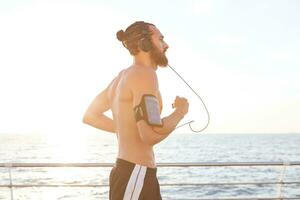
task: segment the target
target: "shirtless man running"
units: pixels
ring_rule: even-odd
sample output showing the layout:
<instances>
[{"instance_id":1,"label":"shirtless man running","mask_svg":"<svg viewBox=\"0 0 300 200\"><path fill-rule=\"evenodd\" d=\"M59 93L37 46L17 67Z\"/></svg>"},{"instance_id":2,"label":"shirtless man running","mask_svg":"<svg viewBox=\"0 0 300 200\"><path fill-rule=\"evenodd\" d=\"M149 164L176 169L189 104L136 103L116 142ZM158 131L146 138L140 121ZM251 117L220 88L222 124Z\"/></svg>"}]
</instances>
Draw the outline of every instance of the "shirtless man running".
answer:
<instances>
[{"instance_id":1,"label":"shirtless man running","mask_svg":"<svg viewBox=\"0 0 300 200\"><path fill-rule=\"evenodd\" d=\"M138 21L129 26L125 31L121 30L117 33L117 37L128 50L134 59L131 66L121 71L117 77L94 99L88 108L83 118L83 122L94 127L110 132L115 133L118 139L118 144L119 150L115 165L110 172L109 181L110 186L109 195L109 200L160 200L161 197L159 185L156 174L157 170L153 150L153 146L166 138L174 130L181 119L187 114L189 105L185 98L177 97L172 105L175 109L170 115L161 119L160 115L162 108L162 100L159 90L156 72L158 66L166 67L169 62L165 54L168 47L161 32L157 29L155 25L149 23ZM113 119L102 114L110 109L112 111Z\"/></svg>"}]
</instances>

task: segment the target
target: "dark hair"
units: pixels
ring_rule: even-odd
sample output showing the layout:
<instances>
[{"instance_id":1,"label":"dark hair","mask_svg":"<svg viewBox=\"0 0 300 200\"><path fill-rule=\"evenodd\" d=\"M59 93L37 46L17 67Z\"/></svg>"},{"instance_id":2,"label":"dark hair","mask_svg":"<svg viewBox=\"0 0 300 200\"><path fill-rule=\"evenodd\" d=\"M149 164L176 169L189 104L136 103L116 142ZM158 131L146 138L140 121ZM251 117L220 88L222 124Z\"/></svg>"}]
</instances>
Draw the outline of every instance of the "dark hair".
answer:
<instances>
[{"instance_id":1,"label":"dark hair","mask_svg":"<svg viewBox=\"0 0 300 200\"><path fill-rule=\"evenodd\" d=\"M141 21L137 21L129 26L125 31L125 33L123 30L119 30L116 35L118 40L121 41L124 46L124 47L128 49L131 55L135 55L139 53L139 43L141 39L145 38L151 40L151 37L150 37L152 34L149 28L149 25L155 26L153 24Z\"/></svg>"}]
</instances>

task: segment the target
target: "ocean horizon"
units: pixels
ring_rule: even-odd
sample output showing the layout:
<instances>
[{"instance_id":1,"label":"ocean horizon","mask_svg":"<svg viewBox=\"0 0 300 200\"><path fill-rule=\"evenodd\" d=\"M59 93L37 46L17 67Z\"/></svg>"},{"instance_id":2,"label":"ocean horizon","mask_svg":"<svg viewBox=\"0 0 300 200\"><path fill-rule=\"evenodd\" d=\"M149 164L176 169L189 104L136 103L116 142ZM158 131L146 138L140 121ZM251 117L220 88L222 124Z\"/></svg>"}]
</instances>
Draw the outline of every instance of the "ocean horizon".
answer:
<instances>
[{"instance_id":1,"label":"ocean horizon","mask_svg":"<svg viewBox=\"0 0 300 200\"><path fill-rule=\"evenodd\" d=\"M182 133L175 133L154 147L156 163L207 162L285 162L300 161L300 134L210 134L202 133L198 134ZM115 162L117 154L117 140L113 134L73 134L50 135L38 134L0 134L0 163L111 163ZM183 168L177 167L158 167L158 179L161 184L180 183L265 182L277 182L285 169L281 166L252 166L250 167L189 167ZM108 177L111 168L74 168L70 167L50 168L12 168L13 184L108 184ZM232 198L278 197L279 185L271 185L256 184L252 185L240 185L172 186L161 186L162 199L171 199ZM83 188L71 187L43 188L35 187L33 188L14 188L14 197L19 200L32 199L50 200L108 199L108 188ZM289 197L300 198L300 185L294 184L282 185L281 192L282 197ZM283 181L300 181L300 166L286 166ZM9 184L8 172L7 168L0 168L0 185ZM0 188L0 200L10 200L10 188Z\"/></svg>"}]
</instances>

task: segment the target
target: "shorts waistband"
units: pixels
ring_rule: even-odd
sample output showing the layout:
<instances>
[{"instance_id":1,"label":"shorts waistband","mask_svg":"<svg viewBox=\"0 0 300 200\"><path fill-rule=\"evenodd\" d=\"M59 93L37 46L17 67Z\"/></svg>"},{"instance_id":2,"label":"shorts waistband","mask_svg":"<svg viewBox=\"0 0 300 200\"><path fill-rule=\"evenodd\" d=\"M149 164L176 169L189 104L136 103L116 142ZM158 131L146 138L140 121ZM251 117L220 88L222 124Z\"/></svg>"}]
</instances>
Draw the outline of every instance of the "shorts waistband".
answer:
<instances>
[{"instance_id":1,"label":"shorts waistband","mask_svg":"<svg viewBox=\"0 0 300 200\"><path fill-rule=\"evenodd\" d=\"M152 168L145 166L134 163L131 162L120 158L117 158L115 167L122 173L128 173L126 174L130 175L132 171L135 167L135 166L139 166L147 168L146 169L146 177L156 177L157 172L157 168Z\"/></svg>"}]
</instances>

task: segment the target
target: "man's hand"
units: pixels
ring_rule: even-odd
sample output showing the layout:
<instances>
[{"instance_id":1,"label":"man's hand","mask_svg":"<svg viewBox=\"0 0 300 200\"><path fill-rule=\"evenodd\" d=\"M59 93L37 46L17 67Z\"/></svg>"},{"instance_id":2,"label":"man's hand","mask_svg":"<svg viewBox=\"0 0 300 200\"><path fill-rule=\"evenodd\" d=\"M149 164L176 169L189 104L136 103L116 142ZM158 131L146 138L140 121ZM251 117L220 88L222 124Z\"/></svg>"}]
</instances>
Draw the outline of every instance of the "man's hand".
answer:
<instances>
[{"instance_id":1,"label":"man's hand","mask_svg":"<svg viewBox=\"0 0 300 200\"><path fill-rule=\"evenodd\" d=\"M189 108L189 104L186 98L181 97L177 96L176 97L176 98L173 104L172 103L173 108L175 108L177 112L178 112L183 116L187 114Z\"/></svg>"}]
</instances>

